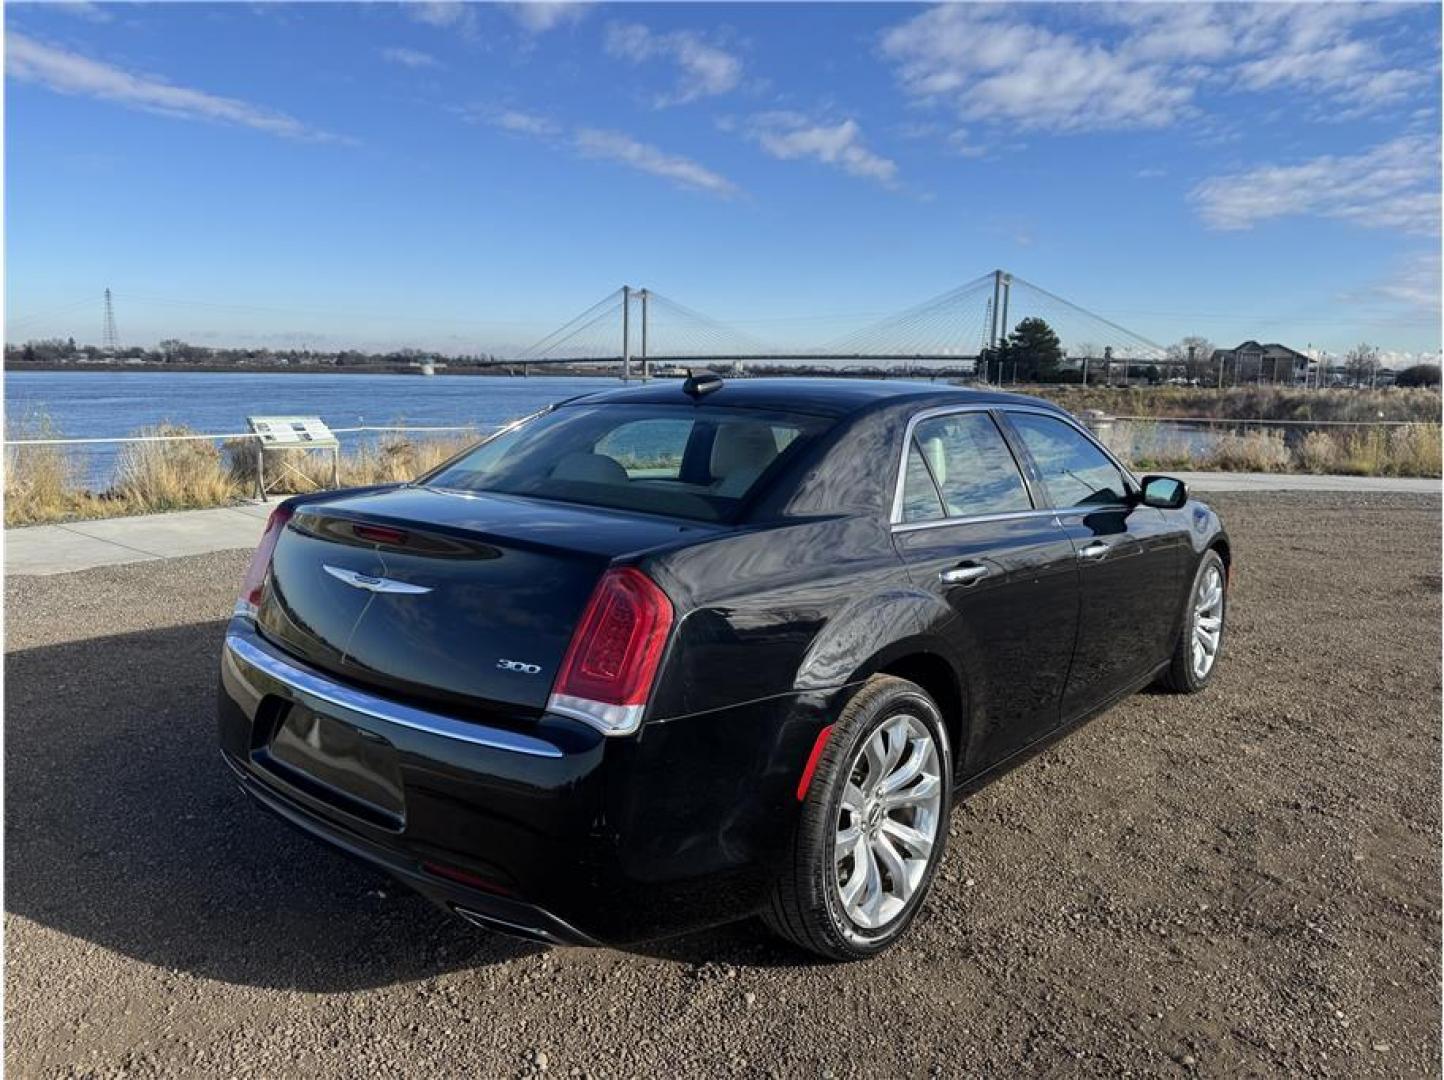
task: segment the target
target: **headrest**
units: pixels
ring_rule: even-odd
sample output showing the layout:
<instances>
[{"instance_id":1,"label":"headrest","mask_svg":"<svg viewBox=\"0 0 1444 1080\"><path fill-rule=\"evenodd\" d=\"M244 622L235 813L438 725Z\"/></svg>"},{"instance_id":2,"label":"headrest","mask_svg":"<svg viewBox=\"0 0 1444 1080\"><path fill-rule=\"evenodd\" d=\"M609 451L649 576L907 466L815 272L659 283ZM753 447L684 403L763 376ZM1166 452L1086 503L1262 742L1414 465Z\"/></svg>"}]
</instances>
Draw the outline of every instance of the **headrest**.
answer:
<instances>
[{"instance_id":1,"label":"headrest","mask_svg":"<svg viewBox=\"0 0 1444 1080\"><path fill-rule=\"evenodd\" d=\"M939 485L945 484L947 477L947 471L944 441L938 435L922 440L922 449L925 456Z\"/></svg>"},{"instance_id":2,"label":"headrest","mask_svg":"<svg viewBox=\"0 0 1444 1080\"><path fill-rule=\"evenodd\" d=\"M564 455L551 470L551 477L558 480L610 484L627 483L629 479L626 471L620 463L606 455L582 451L576 451Z\"/></svg>"},{"instance_id":3,"label":"headrest","mask_svg":"<svg viewBox=\"0 0 1444 1080\"><path fill-rule=\"evenodd\" d=\"M770 428L764 424L756 422L733 422L721 424L715 433L710 460L710 472L715 481L746 469L755 476L768 466L778 453L776 441Z\"/></svg>"}]
</instances>

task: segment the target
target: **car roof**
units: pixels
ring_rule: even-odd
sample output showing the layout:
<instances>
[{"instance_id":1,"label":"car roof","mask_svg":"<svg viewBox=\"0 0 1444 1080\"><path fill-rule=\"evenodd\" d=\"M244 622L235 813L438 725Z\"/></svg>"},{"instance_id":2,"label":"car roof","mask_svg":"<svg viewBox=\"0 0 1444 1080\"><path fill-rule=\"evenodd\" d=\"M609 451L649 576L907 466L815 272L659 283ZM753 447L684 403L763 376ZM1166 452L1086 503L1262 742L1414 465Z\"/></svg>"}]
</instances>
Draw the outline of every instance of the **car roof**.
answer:
<instances>
[{"instance_id":1,"label":"car roof","mask_svg":"<svg viewBox=\"0 0 1444 1080\"><path fill-rule=\"evenodd\" d=\"M1054 409L1050 402L1036 397L931 382L853 378L752 377L725 379L721 388L706 394L699 402L711 406L760 409L838 417L870 408L914 401L925 404L977 403L982 404L1024 404ZM644 384L595 392L567 400L565 405L613 403L642 404L693 404L698 403L683 391L683 380L669 377L656 379Z\"/></svg>"}]
</instances>

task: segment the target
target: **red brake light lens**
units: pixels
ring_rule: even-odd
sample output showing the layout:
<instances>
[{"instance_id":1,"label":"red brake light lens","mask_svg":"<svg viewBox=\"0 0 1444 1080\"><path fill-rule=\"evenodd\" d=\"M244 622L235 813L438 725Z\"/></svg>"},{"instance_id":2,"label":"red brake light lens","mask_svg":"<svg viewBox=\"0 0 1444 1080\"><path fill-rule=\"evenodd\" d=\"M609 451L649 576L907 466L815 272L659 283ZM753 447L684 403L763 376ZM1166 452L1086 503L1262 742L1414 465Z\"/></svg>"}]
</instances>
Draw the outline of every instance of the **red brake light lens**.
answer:
<instances>
[{"instance_id":1,"label":"red brake light lens","mask_svg":"<svg viewBox=\"0 0 1444 1080\"><path fill-rule=\"evenodd\" d=\"M632 567L609 570L600 580L575 631L548 704L551 710L586 721L609 735L629 733L640 723L673 621L673 607L664 593L649 577Z\"/></svg>"},{"instance_id":2,"label":"red brake light lens","mask_svg":"<svg viewBox=\"0 0 1444 1080\"><path fill-rule=\"evenodd\" d=\"M405 543L408 535L404 530L383 526L357 523L352 525L352 533L359 539L382 544L400 545Z\"/></svg>"},{"instance_id":3,"label":"red brake light lens","mask_svg":"<svg viewBox=\"0 0 1444 1080\"><path fill-rule=\"evenodd\" d=\"M265 529L244 577L240 595L236 607L236 613L254 617L261 598L263 587L270 568L271 559L280 534L293 514L293 508L283 504L275 508L269 516Z\"/></svg>"}]
</instances>

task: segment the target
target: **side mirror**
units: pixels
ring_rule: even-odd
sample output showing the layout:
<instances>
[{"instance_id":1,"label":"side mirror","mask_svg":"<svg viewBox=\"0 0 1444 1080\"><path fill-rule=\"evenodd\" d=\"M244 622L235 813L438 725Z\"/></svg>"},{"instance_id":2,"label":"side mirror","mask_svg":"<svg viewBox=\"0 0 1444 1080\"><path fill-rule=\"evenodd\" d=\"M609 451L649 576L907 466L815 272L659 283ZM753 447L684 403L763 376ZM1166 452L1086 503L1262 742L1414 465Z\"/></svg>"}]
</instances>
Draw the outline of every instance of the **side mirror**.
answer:
<instances>
[{"instance_id":1,"label":"side mirror","mask_svg":"<svg viewBox=\"0 0 1444 1080\"><path fill-rule=\"evenodd\" d=\"M1165 476L1151 475L1142 478L1142 491L1139 501L1141 505L1162 509L1177 509L1184 506L1188 498L1186 486L1181 480Z\"/></svg>"}]
</instances>

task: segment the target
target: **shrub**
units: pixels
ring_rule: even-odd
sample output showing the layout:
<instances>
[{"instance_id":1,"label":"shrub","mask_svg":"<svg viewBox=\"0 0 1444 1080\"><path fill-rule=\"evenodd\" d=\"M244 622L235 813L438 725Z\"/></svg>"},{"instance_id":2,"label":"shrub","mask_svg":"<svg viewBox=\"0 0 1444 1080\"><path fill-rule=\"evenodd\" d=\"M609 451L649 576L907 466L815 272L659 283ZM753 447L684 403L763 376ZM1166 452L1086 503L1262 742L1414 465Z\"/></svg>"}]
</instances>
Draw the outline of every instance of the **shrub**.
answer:
<instances>
[{"instance_id":1,"label":"shrub","mask_svg":"<svg viewBox=\"0 0 1444 1080\"><path fill-rule=\"evenodd\" d=\"M1438 387L1441 383L1441 368L1439 364L1418 364L1403 369L1396 376L1395 385L1401 387Z\"/></svg>"},{"instance_id":2,"label":"shrub","mask_svg":"<svg viewBox=\"0 0 1444 1080\"><path fill-rule=\"evenodd\" d=\"M1437 477L1444 471L1444 446L1441 442L1441 424L1416 425L1393 429L1390 434L1391 456L1395 465L1395 474L1402 476Z\"/></svg>"},{"instance_id":3,"label":"shrub","mask_svg":"<svg viewBox=\"0 0 1444 1080\"><path fill-rule=\"evenodd\" d=\"M1342 454L1339 442L1332 434L1322 431L1312 431L1305 436L1297 451L1297 459L1300 471L1310 473L1328 474L1337 472Z\"/></svg>"}]
</instances>

